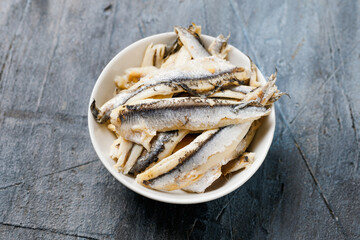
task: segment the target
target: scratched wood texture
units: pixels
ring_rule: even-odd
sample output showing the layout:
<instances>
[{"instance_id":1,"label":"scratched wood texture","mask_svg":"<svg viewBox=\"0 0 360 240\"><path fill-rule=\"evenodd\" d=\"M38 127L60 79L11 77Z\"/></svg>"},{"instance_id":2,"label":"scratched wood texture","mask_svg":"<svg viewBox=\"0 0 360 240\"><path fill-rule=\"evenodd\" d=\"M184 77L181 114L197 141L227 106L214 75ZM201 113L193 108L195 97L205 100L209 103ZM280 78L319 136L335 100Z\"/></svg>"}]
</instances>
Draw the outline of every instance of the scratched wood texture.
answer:
<instances>
[{"instance_id":1,"label":"scratched wood texture","mask_svg":"<svg viewBox=\"0 0 360 240\"><path fill-rule=\"evenodd\" d=\"M234 1L160 1L152 0L136 1L0 0L0 239L249 239L360 239L360 172L359 168L360 90L360 1ZM253 58L265 75L269 76L278 67L278 88L289 93L291 98L284 97L276 105L277 126L273 143L265 162L256 174L243 186L227 196L211 202L194 205L171 205L147 199L125 188L110 175L97 158L90 141L87 126L87 109L91 91L98 76L108 61L119 51L136 40L158 33L172 30L174 25L187 26L192 22L202 25L205 35L231 34L230 42Z\"/></svg>"}]
</instances>

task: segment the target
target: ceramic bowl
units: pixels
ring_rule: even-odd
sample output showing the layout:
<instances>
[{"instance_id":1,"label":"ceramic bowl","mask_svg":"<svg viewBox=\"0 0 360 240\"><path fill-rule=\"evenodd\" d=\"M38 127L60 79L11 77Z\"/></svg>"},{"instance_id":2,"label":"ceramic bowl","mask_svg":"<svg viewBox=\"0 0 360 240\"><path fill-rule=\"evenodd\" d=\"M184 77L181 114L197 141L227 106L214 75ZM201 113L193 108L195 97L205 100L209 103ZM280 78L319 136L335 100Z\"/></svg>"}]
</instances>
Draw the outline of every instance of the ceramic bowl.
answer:
<instances>
[{"instance_id":1,"label":"ceramic bowl","mask_svg":"<svg viewBox=\"0 0 360 240\"><path fill-rule=\"evenodd\" d=\"M94 119L89 109L88 112L88 124L91 140L95 150L99 158L108 171L120 182L128 188L141 195L158 201L177 204L192 204L210 201L221 197L232 192L241 186L256 172L263 162L271 145L275 129L275 113L273 109L271 114L263 119L263 123L257 132L250 146L250 150L256 153L255 162L251 165L243 170L219 179L203 193L199 194L195 193L190 193L180 190L165 192L149 189L137 184L133 178L118 172L114 167L115 162L109 157L109 153L110 147L115 138L114 134L107 129L106 125L99 125ZM170 32L155 35L142 39L130 45L116 55L107 65L102 72L97 80L92 92L89 104L90 105L94 98L99 106L100 106L112 97L115 88L114 81L115 76L122 75L127 68L140 66L146 47L151 43L155 44L160 43L170 44L174 42L176 38L175 33ZM235 65L250 68L250 63L248 57L236 48L232 46L228 56L228 60ZM203 34L201 38L206 47L210 44L214 38ZM260 81L264 82L266 80L258 69L258 76Z\"/></svg>"}]
</instances>

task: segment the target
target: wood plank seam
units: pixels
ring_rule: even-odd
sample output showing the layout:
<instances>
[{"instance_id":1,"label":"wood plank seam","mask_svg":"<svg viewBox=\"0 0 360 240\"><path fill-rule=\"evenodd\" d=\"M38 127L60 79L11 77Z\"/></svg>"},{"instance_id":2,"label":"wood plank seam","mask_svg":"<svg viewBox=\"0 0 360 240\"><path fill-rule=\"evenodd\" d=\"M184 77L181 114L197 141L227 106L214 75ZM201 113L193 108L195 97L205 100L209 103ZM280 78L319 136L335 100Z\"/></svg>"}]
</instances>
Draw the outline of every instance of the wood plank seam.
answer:
<instances>
[{"instance_id":1,"label":"wood plank seam","mask_svg":"<svg viewBox=\"0 0 360 240\"><path fill-rule=\"evenodd\" d=\"M7 111L2 111L0 112L0 116L5 119L7 118L11 118L23 120L31 120L39 122L39 121L43 120L56 121L66 123L70 122L77 123L85 123L87 119L87 115L79 115L63 113L53 112L55 113L49 112L41 112L43 113L29 111L15 110L11 110Z\"/></svg>"},{"instance_id":2,"label":"wood plank seam","mask_svg":"<svg viewBox=\"0 0 360 240\"><path fill-rule=\"evenodd\" d=\"M80 234L74 233L70 233L66 231L57 229L49 228L37 227L25 226L17 224L2 222L0 222L1 225L17 228L20 228L32 230L38 230L48 232L50 232L61 235L70 236L80 238L78 237L83 238L91 240L97 240L100 238L96 238L87 236ZM109 233L109 235L107 234L96 233L96 235L100 235L111 236ZM89 235L94 235L94 233L93 233Z\"/></svg>"},{"instance_id":3,"label":"wood plank seam","mask_svg":"<svg viewBox=\"0 0 360 240\"><path fill-rule=\"evenodd\" d=\"M0 191L11 187L18 186L19 186L27 182L33 182L42 178L50 176L56 174L69 171L80 167L88 165L95 162L98 162L98 159L90 161L77 165L73 166L68 168L42 175L38 177L29 179L26 179L22 181L13 183L12 184L0 187Z\"/></svg>"}]
</instances>

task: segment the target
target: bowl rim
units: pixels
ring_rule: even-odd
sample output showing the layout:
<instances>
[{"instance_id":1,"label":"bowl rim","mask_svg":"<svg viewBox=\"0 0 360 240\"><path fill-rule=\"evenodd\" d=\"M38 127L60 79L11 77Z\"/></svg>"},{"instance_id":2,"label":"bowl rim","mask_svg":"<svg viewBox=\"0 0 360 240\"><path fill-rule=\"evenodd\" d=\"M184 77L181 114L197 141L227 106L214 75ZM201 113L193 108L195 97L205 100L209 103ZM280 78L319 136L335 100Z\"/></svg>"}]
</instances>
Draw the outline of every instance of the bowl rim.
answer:
<instances>
[{"instance_id":1,"label":"bowl rim","mask_svg":"<svg viewBox=\"0 0 360 240\"><path fill-rule=\"evenodd\" d=\"M270 138L269 143L267 143L263 151L264 155L264 159L258 159L258 164L246 175L238 182L215 194L210 194L204 195L201 193L188 193L197 197L191 198L176 198L176 195L172 196L156 195L157 190L151 190L154 192L144 191L139 188L134 187L134 184L128 182L119 176L121 173L117 172L114 167L107 164L106 159L103 159L100 152L100 147L95 144L95 133L91 126L93 126L94 122L92 114L90 110L90 106L94 98L95 93L101 84L102 80L113 64L125 53L129 50L145 43L154 38L163 38L175 36L177 35L173 32L166 32L163 33L152 35L134 42L117 53L106 65L97 79L91 93L88 109L88 126L91 142L99 159L105 167L112 175L116 179L126 187L131 190L143 196L160 202L176 204L194 204L208 202L222 197L236 190L249 180L257 171L263 163L267 155L272 143L276 125L275 109L272 105L272 110L269 116L266 116L273 122L269 130ZM201 34L201 38L212 40L216 38L203 34ZM230 47L235 49L242 53L239 49L229 44ZM258 70L262 77L263 76L260 70Z\"/></svg>"}]
</instances>

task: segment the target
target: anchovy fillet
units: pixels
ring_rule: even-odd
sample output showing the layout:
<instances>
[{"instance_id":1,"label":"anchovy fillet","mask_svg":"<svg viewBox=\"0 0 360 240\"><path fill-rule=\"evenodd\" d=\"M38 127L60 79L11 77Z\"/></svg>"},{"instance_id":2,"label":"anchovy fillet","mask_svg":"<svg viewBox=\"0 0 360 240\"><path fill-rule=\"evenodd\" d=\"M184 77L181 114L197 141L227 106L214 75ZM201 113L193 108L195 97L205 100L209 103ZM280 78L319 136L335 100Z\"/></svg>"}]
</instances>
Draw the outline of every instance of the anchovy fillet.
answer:
<instances>
[{"instance_id":1,"label":"anchovy fillet","mask_svg":"<svg viewBox=\"0 0 360 240\"><path fill-rule=\"evenodd\" d=\"M257 68L253 61L252 61L250 57L249 58L251 67L251 71L250 86L254 87L258 87L262 85L261 84L259 81L257 72Z\"/></svg>"},{"instance_id":2,"label":"anchovy fillet","mask_svg":"<svg viewBox=\"0 0 360 240\"><path fill-rule=\"evenodd\" d=\"M226 165L229 161L230 161L237 158L243 154L249 146L253 139L255 135L257 130L260 126L261 124L261 120L258 120L253 122L249 130L246 135L237 146L236 148L231 154L228 159L224 159L226 160L222 163Z\"/></svg>"},{"instance_id":3,"label":"anchovy fillet","mask_svg":"<svg viewBox=\"0 0 360 240\"><path fill-rule=\"evenodd\" d=\"M219 36L215 38L215 39L210 45L208 51L214 56L216 56L223 59L226 58L227 55L231 48L227 45L227 42L230 36L230 34L226 37L224 37L221 33Z\"/></svg>"},{"instance_id":4,"label":"anchovy fillet","mask_svg":"<svg viewBox=\"0 0 360 240\"><path fill-rule=\"evenodd\" d=\"M174 54L170 55L168 59L161 65L161 69L168 68L175 69L181 67L185 65L191 60L191 56L190 54L185 47L181 47L179 51Z\"/></svg>"},{"instance_id":5,"label":"anchovy fillet","mask_svg":"<svg viewBox=\"0 0 360 240\"><path fill-rule=\"evenodd\" d=\"M93 115L98 123L105 123L109 118L110 112L115 108L126 103L147 98L158 95L166 95L179 92L187 92L192 95L205 97L213 93L222 87L232 86L236 86L244 84L248 84L249 78L249 73L245 70L224 62L220 65L221 69L216 67L221 61L214 59L209 59L209 61L193 61L192 71L178 70L160 70L153 74L146 75L142 80L131 87L130 89L121 91L118 95L106 102L100 109L96 107L95 99L90 108ZM206 67L210 68L210 72L207 68Z\"/></svg>"},{"instance_id":6,"label":"anchovy fillet","mask_svg":"<svg viewBox=\"0 0 360 240\"><path fill-rule=\"evenodd\" d=\"M188 192L201 193L205 192L206 189L215 181L222 175L221 168L221 164L219 164L209 169L200 179L184 188L181 189L184 190Z\"/></svg>"},{"instance_id":7,"label":"anchovy fillet","mask_svg":"<svg viewBox=\"0 0 360 240\"><path fill-rule=\"evenodd\" d=\"M178 36L180 40L183 44L185 47L190 53L194 59L198 58L207 57L211 56L202 43L198 34L187 29L179 26L175 26L175 32Z\"/></svg>"},{"instance_id":8,"label":"anchovy fillet","mask_svg":"<svg viewBox=\"0 0 360 240\"><path fill-rule=\"evenodd\" d=\"M124 174L128 174L130 170L133 166L143 151L144 150L143 146L136 144L134 144L133 148L132 148L129 156L125 164L123 171Z\"/></svg>"},{"instance_id":9,"label":"anchovy fillet","mask_svg":"<svg viewBox=\"0 0 360 240\"><path fill-rule=\"evenodd\" d=\"M237 145L240 140L244 137L251 124L249 123L245 123L243 124L231 125L220 129L210 130L204 132L200 135L192 142L185 147L176 152L144 172L138 175L136 179L138 183L142 184L145 186L156 189L170 191L183 188L193 183L199 179L211 168L221 163L222 159L231 153Z\"/></svg>"},{"instance_id":10,"label":"anchovy fillet","mask_svg":"<svg viewBox=\"0 0 360 240\"><path fill-rule=\"evenodd\" d=\"M188 132L187 130L182 130L178 131L172 131L159 133L157 137L153 142L150 151L143 156L138 159L135 164L129 172L132 174L136 175L142 172L151 165L169 156L173 151L176 145L185 137Z\"/></svg>"},{"instance_id":11,"label":"anchovy fillet","mask_svg":"<svg viewBox=\"0 0 360 240\"><path fill-rule=\"evenodd\" d=\"M129 155L132 147L133 147L133 143L124 139L125 138L119 137L121 138L120 143L119 147L118 145L119 150L118 150L120 154L119 155L117 161L117 163L113 166L119 171L121 171L122 170Z\"/></svg>"},{"instance_id":12,"label":"anchovy fillet","mask_svg":"<svg viewBox=\"0 0 360 240\"><path fill-rule=\"evenodd\" d=\"M270 113L271 109L258 105L254 106L250 104L242 103L232 100L208 99L193 97L180 97L182 98L158 99L146 99L133 104L124 105L114 110L111 115L111 123L116 126L117 133L126 139L142 145L146 148L151 139L159 132L181 129L185 129L195 131L218 128L228 125L241 123L255 120Z\"/></svg>"},{"instance_id":13,"label":"anchovy fillet","mask_svg":"<svg viewBox=\"0 0 360 240\"><path fill-rule=\"evenodd\" d=\"M158 68L161 66L165 53L165 49L166 45L164 44L159 44L153 45L151 42L147 48L144 55L143 62L142 61L141 67L150 66L154 66Z\"/></svg>"}]
</instances>

